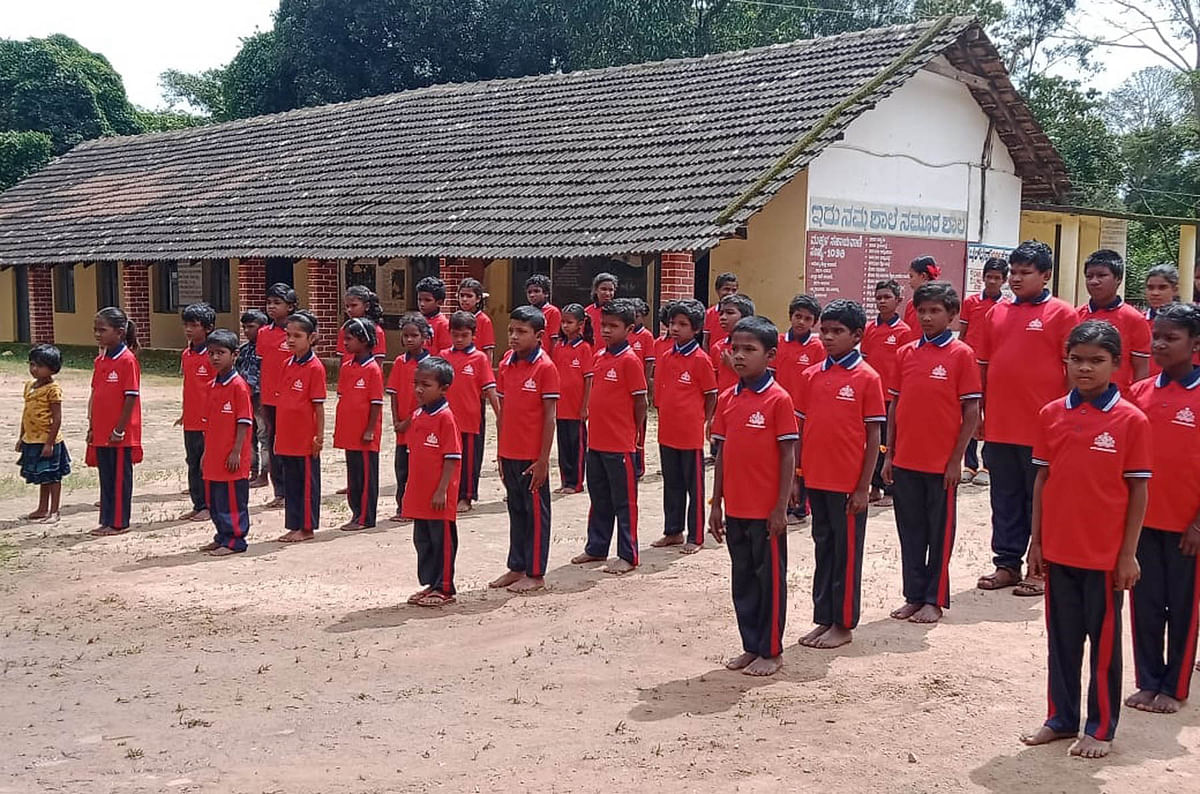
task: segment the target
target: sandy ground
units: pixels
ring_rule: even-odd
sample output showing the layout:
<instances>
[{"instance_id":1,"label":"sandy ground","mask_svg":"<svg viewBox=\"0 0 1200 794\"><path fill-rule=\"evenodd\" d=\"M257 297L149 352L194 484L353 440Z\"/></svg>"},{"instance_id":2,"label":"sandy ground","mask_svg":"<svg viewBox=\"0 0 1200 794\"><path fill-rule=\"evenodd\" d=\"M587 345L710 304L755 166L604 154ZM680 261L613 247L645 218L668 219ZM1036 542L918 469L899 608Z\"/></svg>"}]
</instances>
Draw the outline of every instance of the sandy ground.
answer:
<instances>
[{"instance_id":1,"label":"sandy ground","mask_svg":"<svg viewBox=\"0 0 1200 794\"><path fill-rule=\"evenodd\" d=\"M295 792L684 790L958 792L1196 791L1200 785L1200 707L1167 717L1124 711L1115 752L1102 762L1067 759L1064 744L1026 749L1015 738L1044 717L1044 641L1041 602L971 589L989 562L986 491L968 487L962 497L951 610L940 626L920 627L886 617L899 600L898 548L890 510L871 515L865 566L863 622L851 647L823 653L794 644L810 618L811 541L803 527L790 533L790 619L784 672L768 680L723 671L721 661L738 649L723 548L689 557L648 547L662 526L656 463L640 489L642 568L620 580L566 563L582 547L587 496L556 498L549 589L529 598L487 591L486 582L502 570L508 529L496 474L485 473L483 504L460 522L459 605L439 612L402 605L417 583L410 532L394 525L358 534L322 531L315 542L287 547L268 541L281 532L281 512L254 511L249 553L220 561L189 551L209 539L211 527L173 520L182 510L182 438L171 423L178 411L178 382L149 376L144 381L147 457L137 471L133 533L94 540L96 476L82 467L67 481L63 523L49 528L20 524L36 500L10 464L0 478L0 792ZM66 427L72 451L81 464L88 373L68 372L61 378L68 395ZM23 366L0 361L0 419L6 446L19 418ZM334 492L344 474L338 453L326 453L324 525L338 526L349 513Z\"/></svg>"}]
</instances>

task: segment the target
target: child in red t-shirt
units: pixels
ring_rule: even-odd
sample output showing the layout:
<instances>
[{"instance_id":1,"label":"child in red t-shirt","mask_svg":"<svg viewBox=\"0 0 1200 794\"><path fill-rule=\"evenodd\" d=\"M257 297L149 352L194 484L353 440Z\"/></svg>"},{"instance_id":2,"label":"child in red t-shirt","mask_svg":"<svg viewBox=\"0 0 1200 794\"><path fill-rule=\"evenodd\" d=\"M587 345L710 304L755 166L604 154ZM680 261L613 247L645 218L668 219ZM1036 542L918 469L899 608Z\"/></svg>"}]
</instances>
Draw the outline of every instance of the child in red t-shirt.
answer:
<instances>
[{"instance_id":1,"label":"child in red t-shirt","mask_svg":"<svg viewBox=\"0 0 1200 794\"><path fill-rule=\"evenodd\" d=\"M1070 333L1067 345L1067 371L1073 387L1067 396L1047 403L1038 414L1033 460L1038 467L1034 488L1032 535L1028 553L1031 575L1044 576L1048 659L1048 717L1040 728L1020 738L1027 745L1039 745L1063 739L1075 739L1068 754L1088 758L1107 756L1117 725L1121 703L1122 669L1122 591L1132 588L1140 576L1136 553L1147 502L1147 485L1153 466L1149 421L1138 408L1123 399L1112 379L1120 366L1123 344L1116 328L1104 321L1086 321ZM1079 737L1081 669L1085 637L1092 648L1087 720Z\"/></svg>"},{"instance_id":2,"label":"child in red t-shirt","mask_svg":"<svg viewBox=\"0 0 1200 794\"><path fill-rule=\"evenodd\" d=\"M352 285L344 292L343 307L347 320L359 318L373 327L375 341L368 352L380 365L386 358L386 336L381 321L384 313L376 293L364 285ZM345 340L346 329L344 325L337 332L336 351L342 364L352 361L354 356L348 349Z\"/></svg>"},{"instance_id":3,"label":"child in red t-shirt","mask_svg":"<svg viewBox=\"0 0 1200 794\"><path fill-rule=\"evenodd\" d=\"M795 404L801 376L806 369L825 360L825 347L821 342L821 335L812 331L821 316L821 304L811 295L796 295L788 306L788 318L792 321L787 333L779 335L779 349L775 355L775 377ZM804 486L804 473L797 466L792 485L792 499L788 509L788 524L808 524L808 492Z\"/></svg>"},{"instance_id":4,"label":"child in red t-shirt","mask_svg":"<svg viewBox=\"0 0 1200 794\"><path fill-rule=\"evenodd\" d=\"M407 436L408 427L418 406L414 390L414 375L419 362L430 355L426 347L432 331L424 316L417 313L408 313L400 319L401 353L395 360L388 377L385 391L389 395L396 441L394 463L394 471L396 482L396 513L388 520L394 522L405 522L402 509L405 491L410 469Z\"/></svg>"},{"instance_id":5,"label":"child in red t-shirt","mask_svg":"<svg viewBox=\"0 0 1200 794\"><path fill-rule=\"evenodd\" d=\"M418 581L424 588L409 597L408 603L428 607L444 606L455 602L454 569L458 546L456 519L456 499L461 456L460 433L445 395L454 380L453 367L443 358L428 355L417 365L413 374L413 393L419 406L413 413L408 431L411 469L403 503L403 515L414 522L413 539L417 555Z\"/></svg>"},{"instance_id":6,"label":"child in red t-shirt","mask_svg":"<svg viewBox=\"0 0 1200 794\"><path fill-rule=\"evenodd\" d=\"M901 294L900 285L892 279L876 283L875 294L877 317L873 322L869 322L864 332L861 347L862 356L880 376L884 391L885 406L891 405L890 391L896 386L897 358L900 348L914 338L916 329L901 319L897 311ZM870 502L880 507L886 507L892 504L890 485L885 482L881 472L886 449L881 449L881 454L877 458L876 469L872 476ZM881 429L882 440L886 442L888 430L886 423ZM908 306L915 307L914 301L910 301Z\"/></svg>"},{"instance_id":7,"label":"child in red t-shirt","mask_svg":"<svg viewBox=\"0 0 1200 794\"><path fill-rule=\"evenodd\" d=\"M755 305L749 297L738 292L722 299L719 308L719 322L724 334L722 338L712 341L709 346L709 356L713 366L719 390L723 392L737 383L738 377L732 365L732 357L727 352L730 342L730 335L733 328L741 319L755 315Z\"/></svg>"},{"instance_id":8,"label":"child in red t-shirt","mask_svg":"<svg viewBox=\"0 0 1200 794\"><path fill-rule=\"evenodd\" d=\"M552 358L558 371L561 395L556 406L556 425L560 479L560 487L556 492L564 495L583 492L586 465L587 433L586 428L593 373L593 332L585 310L580 304L570 304L562 310L560 335L553 349Z\"/></svg>"},{"instance_id":9,"label":"child in red t-shirt","mask_svg":"<svg viewBox=\"0 0 1200 794\"><path fill-rule=\"evenodd\" d=\"M594 331L598 331L601 326L602 310L604 305L616 298L619 283L617 277L607 272L601 272L593 278L591 290L591 302L584 308Z\"/></svg>"},{"instance_id":10,"label":"child in red t-shirt","mask_svg":"<svg viewBox=\"0 0 1200 794\"><path fill-rule=\"evenodd\" d=\"M135 325L118 307L106 307L96 314L93 331L101 352L95 360L88 407L89 420L86 441L94 455L99 474L100 496L99 526L91 531L91 535L104 536L123 534L129 530L133 481L133 465L141 460L140 366L134 352L138 349Z\"/></svg>"},{"instance_id":11,"label":"child in red t-shirt","mask_svg":"<svg viewBox=\"0 0 1200 794\"><path fill-rule=\"evenodd\" d=\"M433 354L453 346L449 331L448 317L441 310L446 298L445 283L438 277L428 276L418 281L415 288L418 309L430 326L431 334L426 343L426 349Z\"/></svg>"},{"instance_id":12,"label":"child in red t-shirt","mask_svg":"<svg viewBox=\"0 0 1200 794\"><path fill-rule=\"evenodd\" d=\"M284 473L281 461L275 459L272 451L275 445L277 421L276 395L283 367L292 355L287 339L287 318L298 308L298 298L293 288L284 282L277 282L268 288L265 301L265 310L270 322L259 330L255 340L255 349L260 361L260 388L262 411L265 428L263 435L264 443L269 455L268 468L273 491L273 499L266 504L267 508L284 507Z\"/></svg>"},{"instance_id":13,"label":"child in red t-shirt","mask_svg":"<svg viewBox=\"0 0 1200 794\"><path fill-rule=\"evenodd\" d=\"M493 322L486 310L486 300L488 296L479 280L472 278L466 278L461 281L458 288L458 299L460 310L469 313L474 317L476 325L473 340L474 346L484 353L491 364L496 346L495 334Z\"/></svg>"},{"instance_id":14,"label":"child in red t-shirt","mask_svg":"<svg viewBox=\"0 0 1200 794\"><path fill-rule=\"evenodd\" d=\"M212 556L227 556L245 551L250 522L249 505L249 480L252 458L253 410L250 387L234 367L239 344L237 336L231 331L219 329L212 332L206 340L207 353L214 378L208 389L203 420L204 431L203 475L208 507L216 531L213 540L200 549Z\"/></svg>"},{"instance_id":15,"label":"child in red t-shirt","mask_svg":"<svg viewBox=\"0 0 1200 794\"><path fill-rule=\"evenodd\" d=\"M703 337L701 341L705 352L711 356L711 345L719 340L727 338L730 332L720 324L720 303L725 297L738 293L739 283L736 274L729 272L719 273L714 282L715 302L706 310Z\"/></svg>"},{"instance_id":16,"label":"child in red t-shirt","mask_svg":"<svg viewBox=\"0 0 1200 794\"><path fill-rule=\"evenodd\" d=\"M530 304L542 312L545 320L545 329L542 347L548 353L552 352L558 340L560 332L562 315L558 307L551 303L551 281L548 275L536 273L528 278L524 285L526 297Z\"/></svg>"},{"instance_id":17,"label":"child in red t-shirt","mask_svg":"<svg viewBox=\"0 0 1200 794\"><path fill-rule=\"evenodd\" d=\"M650 315L650 309L647 303L640 298L631 298L635 311L635 324L629 333L628 340L631 347L642 362L648 388L652 388L656 356L654 335L645 325ZM635 476L640 479L645 475L645 453L644 446L640 446L635 452ZM638 435L645 443L646 426L644 422Z\"/></svg>"},{"instance_id":18,"label":"child in red t-shirt","mask_svg":"<svg viewBox=\"0 0 1200 794\"><path fill-rule=\"evenodd\" d=\"M1143 313L1126 303L1118 293L1124 274L1124 261L1120 254L1109 249L1101 249L1091 253L1085 263L1086 286L1091 300L1076 309L1079 321L1103 320L1114 326L1121 335L1124 355L1112 380L1127 397L1132 384L1149 376L1151 332Z\"/></svg>"},{"instance_id":19,"label":"child in red t-shirt","mask_svg":"<svg viewBox=\"0 0 1200 794\"><path fill-rule=\"evenodd\" d=\"M182 393L182 411L174 426L183 426L189 497L193 508L181 516L179 520L209 521L205 484L201 463L204 453L205 431L204 422L210 388L215 377L207 350L207 338L215 327L216 312L208 303L197 303L186 306L181 313L184 334L188 344L181 354Z\"/></svg>"},{"instance_id":20,"label":"child in red t-shirt","mask_svg":"<svg viewBox=\"0 0 1200 794\"><path fill-rule=\"evenodd\" d=\"M975 341L982 334L978 329L993 306L1004 299L1002 288L1008 277L1008 263L1004 258L992 257L985 262L982 273L983 291L965 296L959 318L959 340L975 349ZM969 441L964 457L964 464L960 479L961 484L973 484L985 487L990 486L990 474L985 466L981 464L980 441L974 437Z\"/></svg>"},{"instance_id":21,"label":"child in red t-shirt","mask_svg":"<svg viewBox=\"0 0 1200 794\"><path fill-rule=\"evenodd\" d=\"M455 375L454 380L448 391L448 399L461 435L462 459L457 509L460 514L472 510L472 501L479 499L479 483L483 459L484 435L482 431L485 400L491 405L494 415L498 417L500 408L496 392L496 383L489 356L475 346L474 339L477 318L469 312L459 311L450 316L450 324L453 347L441 352L440 356L452 364Z\"/></svg>"},{"instance_id":22,"label":"child in red t-shirt","mask_svg":"<svg viewBox=\"0 0 1200 794\"><path fill-rule=\"evenodd\" d=\"M908 276L908 284L911 295L915 295L915 291L924 284L939 279L942 271L932 256L921 256L911 261ZM911 299L906 304L903 316L904 321L909 330L909 337L903 342L912 341L919 333L919 325L915 305Z\"/></svg>"},{"instance_id":23,"label":"child in red t-shirt","mask_svg":"<svg viewBox=\"0 0 1200 794\"><path fill-rule=\"evenodd\" d=\"M384 390L382 371L373 351L378 350L377 327L368 318L351 318L339 329L347 357L340 366L337 389L338 399L335 416L334 447L344 450L347 474L347 499L352 516L340 529L348 532L376 526L379 485L379 454L381 439Z\"/></svg>"},{"instance_id":24,"label":"child in red t-shirt","mask_svg":"<svg viewBox=\"0 0 1200 794\"><path fill-rule=\"evenodd\" d=\"M1143 291L1143 295L1148 308L1142 313L1152 334L1155 319L1159 311L1179 300L1179 269L1172 264L1160 264L1151 267L1147 272ZM1158 375L1161 369L1152 355L1149 364L1149 376Z\"/></svg>"},{"instance_id":25,"label":"child in red t-shirt","mask_svg":"<svg viewBox=\"0 0 1200 794\"><path fill-rule=\"evenodd\" d=\"M710 532L719 544L727 537L731 561L733 601L744 652L726 663L726 668L755 676L771 676L780 669L787 600L787 514L799 430L791 398L770 373L779 336L777 328L765 318L752 317L739 321L731 335L730 355L740 378L736 386L722 394L713 419L712 437L720 442L714 474L713 502L709 522Z\"/></svg>"},{"instance_id":26,"label":"child in red t-shirt","mask_svg":"<svg viewBox=\"0 0 1200 794\"><path fill-rule=\"evenodd\" d=\"M287 318L288 344L293 354L280 372L275 395L277 425L287 431L276 434L273 454L281 459L284 474L285 506L285 534L279 538L279 542L300 542L311 540L320 522L321 491L320 455L324 445L326 384L326 371L312 349L317 337L317 320L309 311L299 310Z\"/></svg>"}]
</instances>

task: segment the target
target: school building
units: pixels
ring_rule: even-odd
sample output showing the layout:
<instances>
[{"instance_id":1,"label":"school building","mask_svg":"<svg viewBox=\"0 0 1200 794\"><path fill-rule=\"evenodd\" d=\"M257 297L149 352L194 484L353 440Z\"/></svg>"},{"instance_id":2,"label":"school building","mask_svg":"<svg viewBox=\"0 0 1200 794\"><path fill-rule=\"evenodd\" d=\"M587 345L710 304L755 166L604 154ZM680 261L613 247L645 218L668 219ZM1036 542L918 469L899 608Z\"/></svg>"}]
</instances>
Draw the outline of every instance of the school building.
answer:
<instances>
[{"instance_id":1,"label":"school building","mask_svg":"<svg viewBox=\"0 0 1200 794\"><path fill-rule=\"evenodd\" d=\"M1064 165L1011 83L995 47L972 18L942 19L691 59L430 88L186 130L85 142L0 197L0 339L91 345L93 311L110 303L123 306L156 347L183 347L178 309L200 299L215 305L222 325L234 328L242 308L261 306L267 283L290 281L326 330L321 353L330 353L344 286L363 282L379 292L390 322L414 305L413 285L426 274L439 274L451 287L468 274L485 282L495 320L523 301L523 281L535 271L552 275L555 303L587 302L591 278L602 270L619 275L622 294L644 296L653 306L682 296L709 300L712 276L729 269L766 316L785 322L788 299L799 290L864 299L878 278L903 276L912 257L928 253L943 261L948 279L971 286L988 251L1009 249L1019 241L1022 202L1058 203L1069 187Z\"/></svg>"}]
</instances>

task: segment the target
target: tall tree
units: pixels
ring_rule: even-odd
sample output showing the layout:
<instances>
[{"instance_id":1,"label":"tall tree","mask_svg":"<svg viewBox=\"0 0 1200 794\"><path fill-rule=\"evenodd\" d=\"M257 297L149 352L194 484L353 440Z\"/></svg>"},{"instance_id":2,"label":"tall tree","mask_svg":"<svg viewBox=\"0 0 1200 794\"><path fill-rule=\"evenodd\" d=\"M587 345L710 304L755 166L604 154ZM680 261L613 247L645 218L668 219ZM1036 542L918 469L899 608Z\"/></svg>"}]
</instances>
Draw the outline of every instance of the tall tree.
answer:
<instances>
[{"instance_id":1,"label":"tall tree","mask_svg":"<svg viewBox=\"0 0 1200 794\"><path fill-rule=\"evenodd\" d=\"M42 132L26 132L3 131L0 134L0 191L6 189L50 161L52 154L52 143L49 135Z\"/></svg>"}]
</instances>

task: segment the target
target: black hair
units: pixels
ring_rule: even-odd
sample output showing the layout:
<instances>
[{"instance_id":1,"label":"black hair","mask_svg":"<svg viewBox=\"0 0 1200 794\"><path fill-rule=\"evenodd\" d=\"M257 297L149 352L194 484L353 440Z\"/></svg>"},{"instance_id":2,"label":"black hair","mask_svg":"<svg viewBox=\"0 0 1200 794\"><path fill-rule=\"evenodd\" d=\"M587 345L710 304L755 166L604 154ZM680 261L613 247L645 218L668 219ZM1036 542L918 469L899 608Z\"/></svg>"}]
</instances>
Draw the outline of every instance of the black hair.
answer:
<instances>
[{"instance_id":1,"label":"black hair","mask_svg":"<svg viewBox=\"0 0 1200 794\"><path fill-rule=\"evenodd\" d=\"M459 310L450 315L449 326L451 330L457 330L470 329L473 333L476 329L477 323L475 316L471 313L463 310Z\"/></svg>"},{"instance_id":2,"label":"black hair","mask_svg":"<svg viewBox=\"0 0 1200 794\"><path fill-rule=\"evenodd\" d=\"M377 294L366 286L360 284L348 287L343 295L348 298L354 298L364 303L366 307L365 317L377 324L382 318L384 313Z\"/></svg>"},{"instance_id":3,"label":"black hair","mask_svg":"<svg viewBox=\"0 0 1200 794\"><path fill-rule=\"evenodd\" d=\"M28 359L29 363L45 367L51 370L52 373L57 374L62 369L62 355L60 349L50 344L38 344L31 348L28 355Z\"/></svg>"},{"instance_id":4,"label":"black hair","mask_svg":"<svg viewBox=\"0 0 1200 794\"><path fill-rule=\"evenodd\" d=\"M577 303L572 303L564 307L561 311L562 316L570 316L575 318L582 324L581 335L586 342L590 343L594 343L594 330L592 326L590 317L587 313L583 306ZM570 341L561 326L557 337L564 342Z\"/></svg>"},{"instance_id":5,"label":"black hair","mask_svg":"<svg viewBox=\"0 0 1200 794\"><path fill-rule=\"evenodd\" d=\"M646 301L639 297L634 297L629 299L633 305L636 316L650 316L650 307Z\"/></svg>"},{"instance_id":6,"label":"black hair","mask_svg":"<svg viewBox=\"0 0 1200 794\"><path fill-rule=\"evenodd\" d=\"M536 331L544 331L546 326L544 313L537 307L527 304L514 308L510 315L510 320L525 323L529 325Z\"/></svg>"},{"instance_id":7,"label":"black hair","mask_svg":"<svg viewBox=\"0 0 1200 794\"><path fill-rule=\"evenodd\" d=\"M1007 261L999 257L991 257L985 263L982 270L983 274L990 272L999 272L1005 278L1007 278L1009 269Z\"/></svg>"},{"instance_id":8,"label":"black hair","mask_svg":"<svg viewBox=\"0 0 1200 794\"><path fill-rule=\"evenodd\" d=\"M1107 268L1118 282L1123 280L1125 269L1124 260L1118 252L1110 249L1099 249L1090 254L1084 264L1084 270L1091 266L1102 266Z\"/></svg>"},{"instance_id":9,"label":"black hair","mask_svg":"<svg viewBox=\"0 0 1200 794\"><path fill-rule=\"evenodd\" d=\"M1162 278L1172 285L1178 287L1180 278L1178 269L1174 264L1165 263L1152 266L1147 272L1146 277L1147 282L1152 277L1158 277Z\"/></svg>"},{"instance_id":10,"label":"black hair","mask_svg":"<svg viewBox=\"0 0 1200 794\"><path fill-rule=\"evenodd\" d=\"M243 312L240 318L240 322L244 324L249 323L254 323L263 326L268 325L269 319L263 311L255 308Z\"/></svg>"},{"instance_id":11,"label":"black hair","mask_svg":"<svg viewBox=\"0 0 1200 794\"><path fill-rule=\"evenodd\" d=\"M524 287L527 291L531 286L540 288L545 294L548 300L550 299L552 286L551 279L546 274L536 273L526 279Z\"/></svg>"},{"instance_id":12,"label":"black hair","mask_svg":"<svg viewBox=\"0 0 1200 794\"><path fill-rule=\"evenodd\" d=\"M821 308L818 301L814 296L807 294L800 294L793 297L789 304L788 314L789 318L796 312L801 310L808 311L815 319L820 317Z\"/></svg>"},{"instance_id":13,"label":"black hair","mask_svg":"<svg viewBox=\"0 0 1200 794\"><path fill-rule=\"evenodd\" d=\"M614 275L607 272L601 272L595 276L592 282L591 293L591 298L595 301L598 286L603 283L608 282L614 284L614 289L619 287L619 279Z\"/></svg>"},{"instance_id":14,"label":"black hair","mask_svg":"<svg viewBox=\"0 0 1200 794\"><path fill-rule=\"evenodd\" d=\"M636 319L636 312L634 303L629 299L621 298L617 298L603 304L600 309L602 316L610 316L618 318L625 326L634 326Z\"/></svg>"},{"instance_id":15,"label":"black hair","mask_svg":"<svg viewBox=\"0 0 1200 794\"><path fill-rule=\"evenodd\" d=\"M923 255L912 260L910 264L910 270L925 275L930 278L935 278L940 274L940 270L937 265L935 258L928 255ZM931 269L938 270L937 274L931 272Z\"/></svg>"},{"instance_id":16,"label":"black hair","mask_svg":"<svg viewBox=\"0 0 1200 794\"><path fill-rule=\"evenodd\" d=\"M668 323L678 316L686 317L694 331L699 332L703 329L705 317L705 308L700 302L694 299L686 299L671 302L667 319Z\"/></svg>"},{"instance_id":17,"label":"black hair","mask_svg":"<svg viewBox=\"0 0 1200 794\"><path fill-rule=\"evenodd\" d=\"M897 281L893 279L887 279L876 282L874 291L887 290L893 293L894 296L898 299L902 296L902 291Z\"/></svg>"},{"instance_id":18,"label":"black hair","mask_svg":"<svg viewBox=\"0 0 1200 794\"><path fill-rule=\"evenodd\" d=\"M961 308L961 301L955 289L948 281L931 281L920 286L914 291L912 302L914 307L918 307L923 303L930 302L942 304L951 315L957 314Z\"/></svg>"},{"instance_id":19,"label":"black hair","mask_svg":"<svg viewBox=\"0 0 1200 794\"><path fill-rule=\"evenodd\" d=\"M1121 362L1122 344L1120 334L1114 326L1106 321L1088 320L1076 326L1071 332L1067 341L1067 348L1068 352L1078 345L1091 344L1099 347L1110 353L1115 362Z\"/></svg>"},{"instance_id":20,"label":"black hair","mask_svg":"<svg viewBox=\"0 0 1200 794\"><path fill-rule=\"evenodd\" d=\"M482 283L473 277L463 278L458 287L459 296L465 290L473 293L478 296L477 310L481 311L485 308L487 296Z\"/></svg>"},{"instance_id":21,"label":"black hair","mask_svg":"<svg viewBox=\"0 0 1200 794\"><path fill-rule=\"evenodd\" d=\"M348 336L354 337L365 344L368 350L374 350L377 343L377 334L374 322L370 322L365 318L349 318L342 326L343 332Z\"/></svg>"},{"instance_id":22,"label":"black hair","mask_svg":"<svg viewBox=\"0 0 1200 794\"><path fill-rule=\"evenodd\" d=\"M424 339L432 339L432 328L425 316L418 312L409 312L402 316L398 325L399 330L403 331L406 326L411 324L416 326Z\"/></svg>"},{"instance_id":23,"label":"black hair","mask_svg":"<svg viewBox=\"0 0 1200 794\"><path fill-rule=\"evenodd\" d=\"M718 275L715 280L715 289L719 290L722 287L731 283L738 284L738 279L737 275L731 272L723 272Z\"/></svg>"},{"instance_id":24,"label":"black hair","mask_svg":"<svg viewBox=\"0 0 1200 794\"><path fill-rule=\"evenodd\" d=\"M301 309L292 313L286 318L285 325L295 322L301 326L309 334L316 334L318 323L316 317L307 310Z\"/></svg>"},{"instance_id":25,"label":"black hair","mask_svg":"<svg viewBox=\"0 0 1200 794\"><path fill-rule=\"evenodd\" d=\"M194 322L199 323L204 329L214 329L216 322L216 312L212 306L205 302L201 302L188 305L181 312L181 318L183 322Z\"/></svg>"},{"instance_id":26,"label":"black hair","mask_svg":"<svg viewBox=\"0 0 1200 794\"><path fill-rule=\"evenodd\" d=\"M298 307L298 297L296 292L291 286L284 282L276 282L268 287L266 294L267 298L276 298L293 308Z\"/></svg>"},{"instance_id":27,"label":"black hair","mask_svg":"<svg viewBox=\"0 0 1200 794\"><path fill-rule=\"evenodd\" d=\"M730 335L738 333L745 333L753 335L757 341L761 343L766 351L774 350L778 348L779 333L777 328L768 318L756 316L747 316L738 321Z\"/></svg>"},{"instance_id":28,"label":"black hair","mask_svg":"<svg viewBox=\"0 0 1200 794\"><path fill-rule=\"evenodd\" d=\"M754 316L756 312L754 303L749 297L741 293L737 293L726 296L719 301L719 307L723 307L727 305L732 305L737 309L743 318Z\"/></svg>"},{"instance_id":29,"label":"black hair","mask_svg":"<svg viewBox=\"0 0 1200 794\"><path fill-rule=\"evenodd\" d=\"M446 297L446 290L444 281L438 277L432 276L426 276L418 281L415 288L416 294L427 293L433 296L435 300L440 303L444 301Z\"/></svg>"},{"instance_id":30,"label":"black hair","mask_svg":"<svg viewBox=\"0 0 1200 794\"><path fill-rule=\"evenodd\" d=\"M454 377L454 370L452 365L445 359L439 356L431 355L421 360L416 367L416 372L434 375L437 383L443 387L448 387L452 384Z\"/></svg>"},{"instance_id":31,"label":"black hair","mask_svg":"<svg viewBox=\"0 0 1200 794\"><path fill-rule=\"evenodd\" d=\"M866 315L862 306L857 302L846 299L837 299L832 301L823 309L820 320L828 320L838 322L847 327L851 332L865 330L866 322Z\"/></svg>"},{"instance_id":32,"label":"black hair","mask_svg":"<svg viewBox=\"0 0 1200 794\"><path fill-rule=\"evenodd\" d=\"M660 325L664 326L669 324L673 309L679 301L677 300L670 300L660 304L658 315Z\"/></svg>"},{"instance_id":33,"label":"black hair","mask_svg":"<svg viewBox=\"0 0 1200 794\"><path fill-rule=\"evenodd\" d=\"M1049 273L1053 268L1053 252L1047 244L1032 240L1023 242L1009 254L1009 265L1032 264L1039 273Z\"/></svg>"},{"instance_id":34,"label":"black hair","mask_svg":"<svg viewBox=\"0 0 1200 794\"><path fill-rule=\"evenodd\" d=\"M125 332L124 343L130 350L136 352L139 347L136 331L136 325L120 308L111 306L104 308L97 312L96 317L110 327Z\"/></svg>"},{"instance_id":35,"label":"black hair","mask_svg":"<svg viewBox=\"0 0 1200 794\"><path fill-rule=\"evenodd\" d=\"M1200 337L1200 306L1189 303L1172 303L1159 310L1155 318L1155 322L1167 322L1180 327L1186 331L1190 337Z\"/></svg>"},{"instance_id":36,"label":"black hair","mask_svg":"<svg viewBox=\"0 0 1200 794\"><path fill-rule=\"evenodd\" d=\"M222 348L234 353L238 352L239 346L239 340L236 334L224 328L212 331L207 338L206 345L210 347L217 347Z\"/></svg>"}]
</instances>

